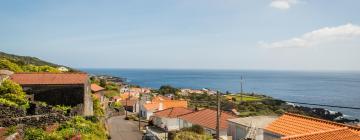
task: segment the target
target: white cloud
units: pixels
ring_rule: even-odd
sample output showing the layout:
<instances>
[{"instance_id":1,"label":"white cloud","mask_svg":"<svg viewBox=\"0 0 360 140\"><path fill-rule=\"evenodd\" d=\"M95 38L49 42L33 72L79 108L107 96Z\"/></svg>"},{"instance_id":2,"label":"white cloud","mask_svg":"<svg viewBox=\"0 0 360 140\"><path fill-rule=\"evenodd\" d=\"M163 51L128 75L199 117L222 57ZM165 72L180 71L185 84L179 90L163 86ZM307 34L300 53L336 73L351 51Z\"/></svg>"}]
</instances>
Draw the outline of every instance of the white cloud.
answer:
<instances>
[{"instance_id":1,"label":"white cloud","mask_svg":"<svg viewBox=\"0 0 360 140\"><path fill-rule=\"evenodd\" d=\"M272 0L271 4L270 2L270 7L277 8L277 9L286 10L290 8L291 8L291 6L298 3L298 1L296 0Z\"/></svg>"},{"instance_id":2,"label":"white cloud","mask_svg":"<svg viewBox=\"0 0 360 140\"><path fill-rule=\"evenodd\" d=\"M359 41L360 39L360 26L351 24L349 24L351 23L343 25L334 27L326 27L306 33L299 37L295 37L287 40L278 41L270 43L260 41L259 44L262 47L271 48L275 48L296 47L313 47L322 45L341 44L345 44L354 41Z\"/></svg>"}]
</instances>

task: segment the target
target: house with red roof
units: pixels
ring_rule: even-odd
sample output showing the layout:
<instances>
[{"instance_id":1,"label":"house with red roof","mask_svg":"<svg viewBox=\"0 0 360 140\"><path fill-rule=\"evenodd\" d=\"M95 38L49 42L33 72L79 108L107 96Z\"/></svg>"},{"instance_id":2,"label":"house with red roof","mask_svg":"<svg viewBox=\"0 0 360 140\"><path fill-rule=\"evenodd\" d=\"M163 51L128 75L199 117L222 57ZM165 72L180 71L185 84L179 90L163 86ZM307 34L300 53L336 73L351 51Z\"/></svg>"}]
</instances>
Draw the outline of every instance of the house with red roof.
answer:
<instances>
[{"instance_id":1,"label":"house with red roof","mask_svg":"<svg viewBox=\"0 0 360 140\"><path fill-rule=\"evenodd\" d=\"M203 127L206 131L208 133L212 135L216 135L216 133L217 111L212 109L204 109L202 110L201 110L182 115L178 116L179 120L180 128L190 127L193 125L199 125ZM220 138L227 140L228 138L227 131L228 125L227 120L236 118L237 117L229 113L221 111L220 116L220 127L219 125L220 131Z\"/></svg>"},{"instance_id":2,"label":"house with red roof","mask_svg":"<svg viewBox=\"0 0 360 140\"><path fill-rule=\"evenodd\" d=\"M163 129L167 129L169 131L175 130L179 130L180 128L180 121L178 117L182 115L187 114L193 112L193 110L187 108L181 107L174 107L170 108L154 112L153 117L152 115L152 120L155 126L159 127Z\"/></svg>"},{"instance_id":3,"label":"house with red roof","mask_svg":"<svg viewBox=\"0 0 360 140\"><path fill-rule=\"evenodd\" d=\"M288 140L360 140L360 127L343 124L329 121L315 118L296 114L286 113L265 127L264 132L264 140L271 140L275 139Z\"/></svg>"},{"instance_id":4,"label":"house with red roof","mask_svg":"<svg viewBox=\"0 0 360 140\"><path fill-rule=\"evenodd\" d=\"M79 108L77 109L78 114L85 115L93 115L93 105L91 95L89 79L87 73L49 73L43 72L41 73L15 73L10 75L10 79L15 82L21 85L24 90L31 100L45 102L50 105L65 105Z\"/></svg>"},{"instance_id":5,"label":"house with red roof","mask_svg":"<svg viewBox=\"0 0 360 140\"><path fill-rule=\"evenodd\" d=\"M94 97L99 100L101 105L103 109L107 108L109 100L110 99L106 98L104 94L105 94L105 88L102 87L96 84L91 84L90 88L92 92Z\"/></svg>"},{"instance_id":6,"label":"house with red roof","mask_svg":"<svg viewBox=\"0 0 360 140\"><path fill-rule=\"evenodd\" d=\"M188 106L188 102L185 100L172 100L169 98L162 96L157 96L153 98L151 102L148 102L142 103L140 108L141 116L145 117L148 120L152 116L154 112L170 108L175 107L180 107L187 108Z\"/></svg>"}]
</instances>

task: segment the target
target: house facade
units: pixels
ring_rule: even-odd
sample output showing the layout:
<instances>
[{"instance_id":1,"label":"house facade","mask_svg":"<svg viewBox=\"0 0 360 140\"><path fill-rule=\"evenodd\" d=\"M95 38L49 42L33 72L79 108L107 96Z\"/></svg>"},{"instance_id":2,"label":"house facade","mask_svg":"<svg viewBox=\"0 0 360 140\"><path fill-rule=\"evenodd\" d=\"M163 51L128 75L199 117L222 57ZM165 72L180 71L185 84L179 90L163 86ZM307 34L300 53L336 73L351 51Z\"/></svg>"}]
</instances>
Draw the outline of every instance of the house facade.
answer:
<instances>
[{"instance_id":1,"label":"house facade","mask_svg":"<svg viewBox=\"0 0 360 140\"><path fill-rule=\"evenodd\" d=\"M154 112L152 118L154 125L163 129L167 129L169 131L175 130L179 130L180 128L180 120L178 117L178 116L186 114L193 112L192 110L187 108L181 107L172 107L174 108L170 108L159 111Z\"/></svg>"},{"instance_id":2,"label":"house facade","mask_svg":"<svg viewBox=\"0 0 360 140\"><path fill-rule=\"evenodd\" d=\"M152 101L149 102L149 101L142 103L141 107L140 108L140 112L142 117L144 117L148 120L149 120L151 116L152 116L154 112L163 110L169 108L176 107L180 107L187 108L188 104L189 103L185 100L172 100L168 98L164 97L160 96L162 97L154 97Z\"/></svg>"},{"instance_id":3,"label":"house facade","mask_svg":"<svg viewBox=\"0 0 360 140\"><path fill-rule=\"evenodd\" d=\"M212 135L216 135L216 125L217 111L210 109L204 109L198 111L182 115L178 117L180 119L179 124L180 124L180 128L190 127L193 125L199 125L203 127L208 134ZM226 112L221 112L220 119L219 117L220 123L220 127L219 125L220 131L219 137L225 140L228 140L227 130L228 126L227 120L236 118L236 116L234 116Z\"/></svg>"},{"instance_id":4,"label":"house facade","mask_svg":"<svg viewBox=\"0 0 360 140\"><path fill-rule=\"evenodd\" d=\"M278 116L251 116L253 117L249 117L230 119L228 121L228 129L227 134L230 136L232 136L232 140L247 139L264 140L264 128L269 124L274 121L277 117Z\"/></svg>"},{"instance_id":5,"label":"house facade","mask_svg":"<svg viewBox=\"0 0 360 140\"><path fill-rule=\"evenodd\" d=\"M88 116L93 115L93 105L91 96L90 85L87 73L16 73L11 75L10 74L10 79L15 82L21 85L24 90L31 100L45 102L50 105L63 105L75 107L79 109L77 113L81 115Z\"/></svg>"}]
</instances>

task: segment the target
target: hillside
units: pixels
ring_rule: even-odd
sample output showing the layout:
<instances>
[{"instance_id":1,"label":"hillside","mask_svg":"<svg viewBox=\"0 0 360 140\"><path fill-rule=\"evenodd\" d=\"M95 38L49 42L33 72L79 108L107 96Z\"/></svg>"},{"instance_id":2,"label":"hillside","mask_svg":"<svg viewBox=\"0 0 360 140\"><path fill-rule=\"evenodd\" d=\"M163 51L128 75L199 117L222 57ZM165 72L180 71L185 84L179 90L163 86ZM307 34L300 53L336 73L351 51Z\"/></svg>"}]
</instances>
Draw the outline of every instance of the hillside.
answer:
<instances>
[{"instance_id":1,"label":"hillside","mask_svg":"<svg viewBox=\"0 0 360 140\"><path fill-rule=\"evenodd\" d=\"M61 65L60 65L48 62L35 57L25 56L21 56L12 54L8 54L0 51L0 69L7 69L16 72L60 72L57 68L63 66ZM76 71L78 71L67 67L71 73L72 72Z\"/></svg>"},{"instance_id":2,"label":"hillside","mask_svg":"<svg viewBox=\"0 0 360 140\"><path fill-rule=\"evenodd\" d=\"M35 57L25 56L21 56L12 54L8 54L0 51L0 59L4 58L8 60L10 60L15 63L19 65L26 65L31 64L36 66L40 66L47 65L53 67L57 67L61 66L53 63L52 63L44 61Z\"/></svg>"}]
</instances>

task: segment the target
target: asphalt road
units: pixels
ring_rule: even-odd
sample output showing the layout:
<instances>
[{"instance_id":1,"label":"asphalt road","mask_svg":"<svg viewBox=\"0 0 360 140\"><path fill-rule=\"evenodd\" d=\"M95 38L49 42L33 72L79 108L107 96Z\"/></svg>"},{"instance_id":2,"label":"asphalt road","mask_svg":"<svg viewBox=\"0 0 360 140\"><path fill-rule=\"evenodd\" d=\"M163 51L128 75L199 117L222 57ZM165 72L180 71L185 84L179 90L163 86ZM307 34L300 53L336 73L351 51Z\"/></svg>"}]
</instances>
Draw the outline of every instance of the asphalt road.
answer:
<instances>
[{"instance_id":1,"label":"asphalt road","mask_svg":"<svg viewBox=\"0 0 360 140\"><path fill-rule=\"evenodd\" d=\"M138 123L134 121L123 120L125 116L116 116L118 117L113 117L109 119L108 118L108 123L110 135L112 140L141 140L143 135L138 129Z\"/></svg>"}]
</instances>

